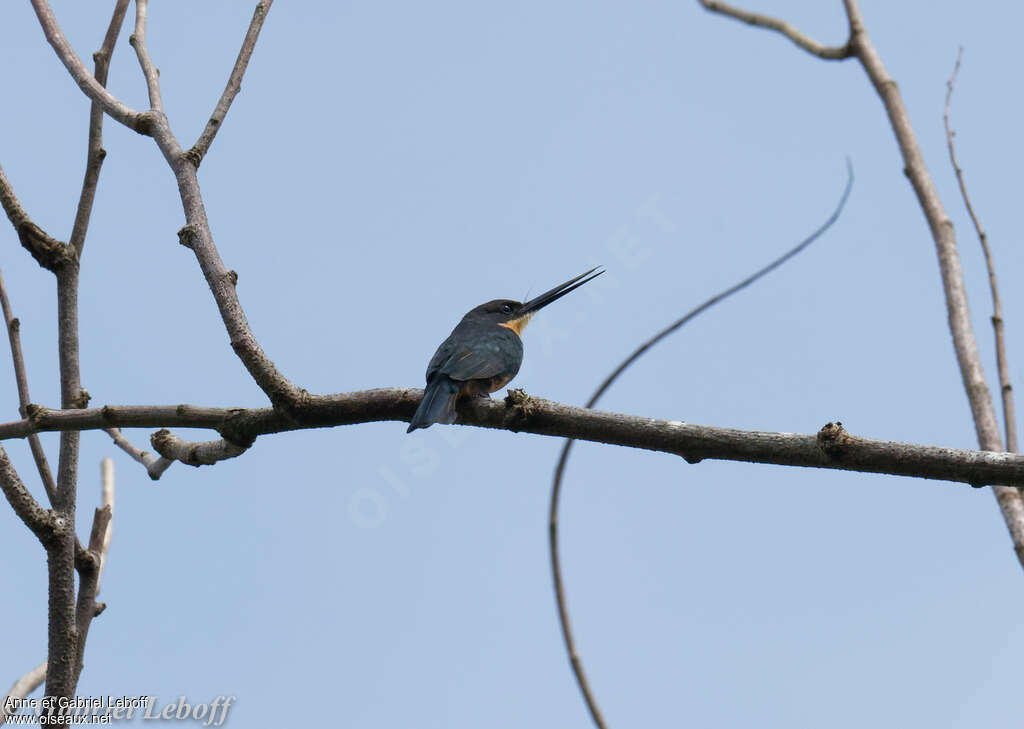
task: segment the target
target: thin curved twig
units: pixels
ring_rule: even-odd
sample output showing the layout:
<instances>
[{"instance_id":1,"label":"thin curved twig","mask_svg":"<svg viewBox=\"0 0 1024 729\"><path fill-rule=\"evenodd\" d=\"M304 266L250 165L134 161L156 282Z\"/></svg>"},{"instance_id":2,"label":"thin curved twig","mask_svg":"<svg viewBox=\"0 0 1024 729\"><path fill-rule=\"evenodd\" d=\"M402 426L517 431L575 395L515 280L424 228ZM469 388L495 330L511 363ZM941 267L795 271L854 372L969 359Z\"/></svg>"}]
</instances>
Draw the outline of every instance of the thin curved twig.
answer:
<instances>
[{"instance_id":1,"label":"thin curved twig","mask_svg":"<svg viewBox=\"0 0 1024 729\"><path fill-rule=\"evenodd\" d=\"M1005 429L1005 449L1009 452L1017 452L1017 440L1014 401L1005 344L1004 322L995 268L993 258L986 234L974 209L968 194L963 173L955 153L954 139L955 133L952 128L950 117L951 100L962 59L963 49L959 48L953 71L947 83L947 91L945 99L944 116L948 151L962 197L980 242L987 268L993 307L992 321L996 348L997 367L1000 383Z\"/></svg>"},{"instance_id":2,"label":"thin curved twig","mask_svg":"<svg viewBox=\"0 0 1024 729\"><path fill-rule=\"evenodd\" d=\"M743 280L713 296L681 317L634 350L601 384L587 402L586 407L591 409L617 378L649 349L699 315L730 296L749 286L800 253L821 236L837 221L845 206L852 188L854 178L852 165L847 158L847 182L839 201L829 218L809 236L785 253ZM549 546L554 590L563 637L576 680L595 724L600 729L606 729L606 725L588 681L576 648L567 607L558 543L558 511L565 468L575 439L569 438L564 444L554 473L549 510Z\"/></svg>"}]
</instances>

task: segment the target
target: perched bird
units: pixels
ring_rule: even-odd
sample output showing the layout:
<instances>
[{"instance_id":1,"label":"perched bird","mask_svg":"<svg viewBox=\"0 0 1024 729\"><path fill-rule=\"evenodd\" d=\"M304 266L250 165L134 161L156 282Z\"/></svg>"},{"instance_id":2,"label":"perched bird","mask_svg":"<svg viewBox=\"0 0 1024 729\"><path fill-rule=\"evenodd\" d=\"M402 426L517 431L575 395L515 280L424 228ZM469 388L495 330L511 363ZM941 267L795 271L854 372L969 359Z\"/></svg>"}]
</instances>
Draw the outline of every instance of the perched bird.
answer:
<instances>
[{"instance_id":1,"label":"perched bird","mask_svg":"<svg viewBox=\"0 0 1024 729\"><path fill-rule=\"evenodd\" d=\"M524 303L505 299L497 299L478 306L467 313L433 355L426 372L426 385L424 395L410 422L407 432L436 423L452 424L456 418L456 400L462 396L486 396L506 385L518 373L523 357L523 347L520 335L532 316L540 309L602 274L596 267Z\"/></svg>"}]
</instances>

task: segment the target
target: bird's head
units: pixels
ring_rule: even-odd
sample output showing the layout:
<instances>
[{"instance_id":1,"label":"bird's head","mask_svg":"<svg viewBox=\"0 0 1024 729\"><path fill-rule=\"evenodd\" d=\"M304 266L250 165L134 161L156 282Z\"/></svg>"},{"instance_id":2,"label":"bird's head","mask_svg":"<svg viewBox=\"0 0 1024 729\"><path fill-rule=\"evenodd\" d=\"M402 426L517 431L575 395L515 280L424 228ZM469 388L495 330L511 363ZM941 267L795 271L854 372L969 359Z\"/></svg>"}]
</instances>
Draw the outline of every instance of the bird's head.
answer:
<instances>
[{"instance_id":1,"label":"bird's head","mask_svg":"<svg viewBox=\"0 0 1024 729\"><path fill-rule=\"evenodd\" d=\"M506 299L499 299L487 302L473 309L466 315L465 319L474 319L489 322L506 327L520 335L528 322L537 311L605 272L596 267L524 303Z\"/></svg>"}]
</instances>

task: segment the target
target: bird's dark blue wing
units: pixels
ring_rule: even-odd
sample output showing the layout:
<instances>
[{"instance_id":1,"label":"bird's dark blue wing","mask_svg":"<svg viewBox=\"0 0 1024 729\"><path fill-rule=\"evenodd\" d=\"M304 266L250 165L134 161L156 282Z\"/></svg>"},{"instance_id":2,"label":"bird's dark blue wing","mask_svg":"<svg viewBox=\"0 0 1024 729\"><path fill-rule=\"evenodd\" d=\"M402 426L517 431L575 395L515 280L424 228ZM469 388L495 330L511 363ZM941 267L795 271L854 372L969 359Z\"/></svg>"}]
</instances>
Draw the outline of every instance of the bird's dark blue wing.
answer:
<instances>
[{"instance_id":1,"label":"bird's dark blue wing","mask_svg":"<svg viewBox=\"0 0 1024 729\"><path fill-rule=\"evenodd\" d=\"M463 381L492 378L498 376L512 377L517 373L522 360L523 350L519 336L504 326L476 326L474 322L464 322L459 325L441 345L428 365L426 377L429 382L439 372L454 380ZM471 327L476 331L467 331Z\"/></svg>"}]
</instances>

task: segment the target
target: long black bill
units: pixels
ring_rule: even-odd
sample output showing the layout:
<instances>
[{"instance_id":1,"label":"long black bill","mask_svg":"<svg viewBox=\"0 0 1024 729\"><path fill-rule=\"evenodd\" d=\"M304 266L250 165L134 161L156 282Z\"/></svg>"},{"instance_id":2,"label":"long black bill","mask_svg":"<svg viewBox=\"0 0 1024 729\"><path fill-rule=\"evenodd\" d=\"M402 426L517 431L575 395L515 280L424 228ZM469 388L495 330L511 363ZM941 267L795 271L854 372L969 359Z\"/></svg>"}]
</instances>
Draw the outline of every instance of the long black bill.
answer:
<instances>
[{"instance_id":1,"label":"long black bill","mask_svg":"<svg viewBox=\"0 0 1024 729\"><path fill-rule=\"evenodd\" d=\"M532 314L551 303L602 274L604 270L597 270L601 267L598 266L524 303L519 313L523 315Z\"/></svg>"}]
</instances>

